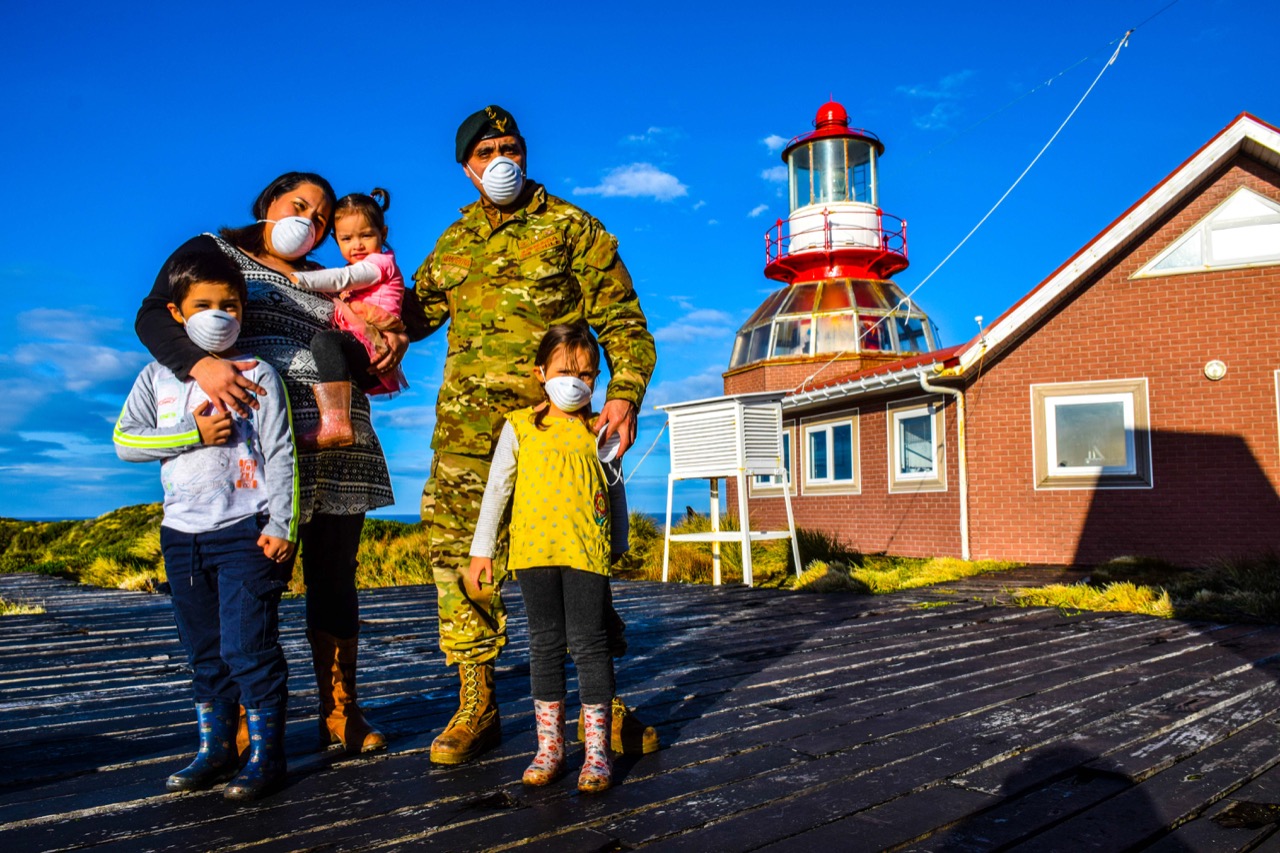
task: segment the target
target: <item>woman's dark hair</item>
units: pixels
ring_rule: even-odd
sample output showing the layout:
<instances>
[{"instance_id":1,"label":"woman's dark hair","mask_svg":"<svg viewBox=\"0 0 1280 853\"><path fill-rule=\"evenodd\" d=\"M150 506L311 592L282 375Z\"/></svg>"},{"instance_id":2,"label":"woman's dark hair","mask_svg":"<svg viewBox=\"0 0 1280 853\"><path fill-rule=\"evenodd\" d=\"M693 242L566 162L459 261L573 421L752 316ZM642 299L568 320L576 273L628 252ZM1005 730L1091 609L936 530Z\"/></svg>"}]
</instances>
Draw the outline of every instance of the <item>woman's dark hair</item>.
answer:
<instances>
[{"instance_id":1,"label":"woman's dark hair","mask_svg":"<svg viewBox=\"0 0 1280 853\"><path fill-rule=\"evenodd\" d=\"M243 307L248 301L246 281L242 272L233 260L220 252L194 252L176 257L168 266L170 301L180 307L195 283L204 282L230 285L237 292Z\"/></svg>"},{"instance_id":2,"label":"woman's dark hair","mask_svg":"<svg viewBox=\"0 0 1280 853\"><path fill-rule=\"evenodd\" d=\"M552 355L565 346L570 368L578 368L575 358L577 354L585 352L589 358L591 368L598 371L600 359L599 346L588 324L583 322L568 324L559 324L549 327L541 340L535 356L535 366L545 369ZM539 429L544 429L544 419L548 409L544 408L534 414L534 426Z\"/></svg>"},{"instance_id":3,"label":"woman's dark hair","mask_svg":"<svg viewBox=\"0 0 1280 853\"><path fill-rule=\"evenodd\" d=\"M340 217L354 213L362 214L371 226L385 235L387 228L385 222L384 213L390 206L390 193L382 188L374 188L369 194L351 193L338 200L334 207L332 220L335 225ZM384 249L389 249L390 245L384 237L382 243Z\"/></svg>"},{"instance_id":4,"label":"woman's dark hair","mask_svg":"<svg viewBox=\"0 0 1280 853\"><path fill-rule=\"evenodd\" d=\"M328 181L318 174L307 172L288 172L278 177L264 188L251 207L251 213L255 221L249 225L237 228L223 227L219 233L226 240L245 252L260 255L266 251L264 236L265 226L263 222L270 206L276 199L304 184L311 184L320 187L332 210L336 205L336 194ZM320 245L330 235L333 225L332 216L318 238L316 245Z\"/></svg>"}]
</instances>

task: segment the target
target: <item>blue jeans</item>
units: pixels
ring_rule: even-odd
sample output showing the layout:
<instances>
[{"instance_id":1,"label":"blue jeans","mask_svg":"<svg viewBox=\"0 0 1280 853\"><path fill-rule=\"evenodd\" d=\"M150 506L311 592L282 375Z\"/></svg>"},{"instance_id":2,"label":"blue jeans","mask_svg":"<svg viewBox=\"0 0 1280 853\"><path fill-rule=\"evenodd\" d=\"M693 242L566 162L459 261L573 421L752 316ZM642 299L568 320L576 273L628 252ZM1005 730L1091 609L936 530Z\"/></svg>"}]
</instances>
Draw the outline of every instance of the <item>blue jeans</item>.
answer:
<instances>
[{"instance_id":1,"label":"blue jeans","mask_svg":"<svg viewBox=\"0 0 1280 853\"><path fill-rule=\"evenodd\" d=\"M242 704L248 708L285 708L287 703L287 664L279 641L278 603L291 575L291 565L280 566L268 558L256 543L263 525L257 517L249 517L220 530L189 534L161 526L160 538L178 631L193 671L193 689L196 703L218 700Z\"/></svg>"}]
</instances>

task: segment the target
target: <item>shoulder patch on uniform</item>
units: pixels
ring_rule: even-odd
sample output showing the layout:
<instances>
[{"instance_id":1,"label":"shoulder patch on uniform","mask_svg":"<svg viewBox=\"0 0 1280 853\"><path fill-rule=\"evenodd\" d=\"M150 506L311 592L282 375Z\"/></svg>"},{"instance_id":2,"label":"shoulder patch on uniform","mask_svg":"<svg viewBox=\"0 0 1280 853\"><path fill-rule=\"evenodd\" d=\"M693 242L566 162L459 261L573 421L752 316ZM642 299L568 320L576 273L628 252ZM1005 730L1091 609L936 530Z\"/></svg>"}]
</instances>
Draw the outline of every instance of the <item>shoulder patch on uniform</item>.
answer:
<instances>
[{"instance_id":1,"label":"shoulder patch on uniform","mask_svg":"<svg viewBox=\"0 0 1280 853\"><path fill-rule=\"evenodd\" d=\"M547 236L517 243L517 251L518 259L523 260L533 255L554 247L564 245L564 238L558 231Z\"/></svg>"},{"instance_id":2,"label":"shoulder patch on uniform","mask_svg":"<svg viewBox=\"0 0 1280 853\"><path fill-rule=\"evenodd\" d=\"M458 267L469 270L472 265L472 257L449 253L442 253L440 256L440 264Z\"/></svg>"}]
</instances>

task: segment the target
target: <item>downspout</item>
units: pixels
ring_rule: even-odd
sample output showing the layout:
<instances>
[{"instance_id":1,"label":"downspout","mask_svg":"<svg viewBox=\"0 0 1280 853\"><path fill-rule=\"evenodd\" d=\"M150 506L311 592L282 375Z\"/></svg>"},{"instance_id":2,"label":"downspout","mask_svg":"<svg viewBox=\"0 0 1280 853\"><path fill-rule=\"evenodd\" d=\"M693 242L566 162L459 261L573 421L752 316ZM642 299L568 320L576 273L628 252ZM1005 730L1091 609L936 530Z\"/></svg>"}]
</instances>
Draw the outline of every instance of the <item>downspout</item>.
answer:
<instances>
[{"instance_id":1,"label":"downspout","mask_svg":"<svg viewBox=\"0 0 1280 853\"><path fill-rule=\"evenodd\" d=\"M968 480L966 442L966 415L964 394L960 390L941 386L931 385L926 377L926 373L922 370L917 373L920 387L926 392L950 395L955 398L957 415L958 464L959 476L959 517L962 558L967 561L971 559L970 549L968 503Z\"/></svg>"}]
</instances>

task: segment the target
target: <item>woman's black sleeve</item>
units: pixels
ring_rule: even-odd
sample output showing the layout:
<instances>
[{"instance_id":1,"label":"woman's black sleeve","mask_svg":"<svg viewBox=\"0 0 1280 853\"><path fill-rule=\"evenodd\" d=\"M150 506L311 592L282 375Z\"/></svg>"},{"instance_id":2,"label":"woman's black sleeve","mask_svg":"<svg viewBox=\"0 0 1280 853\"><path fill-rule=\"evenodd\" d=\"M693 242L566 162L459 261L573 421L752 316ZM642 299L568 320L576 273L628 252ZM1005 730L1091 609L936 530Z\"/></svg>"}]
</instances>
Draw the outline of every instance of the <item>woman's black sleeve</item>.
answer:
<instances>
[{"instance_id":1,"label":"woman's black sleeve","mask_svg":"<svg viewBox=\"0 0 1280 853\"><path fill-rule=\"evenodd\" d=\"M150 292L143 300L135 321L135 331L139 339L157 361L172 371L180 380L186 380L194 364L209 354L191 342L181 324L174 320L167 307L170 301L169 270L175 260L187 254L207 252L222 252L216 242L208 235L200 235L187 241L170 256L160 270Z\"/></svg>"}]
</instances>

